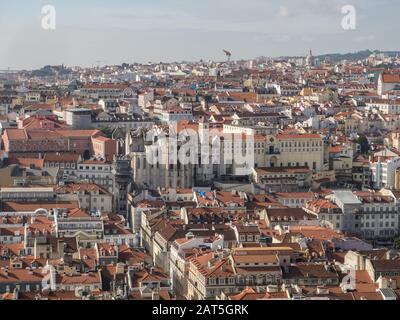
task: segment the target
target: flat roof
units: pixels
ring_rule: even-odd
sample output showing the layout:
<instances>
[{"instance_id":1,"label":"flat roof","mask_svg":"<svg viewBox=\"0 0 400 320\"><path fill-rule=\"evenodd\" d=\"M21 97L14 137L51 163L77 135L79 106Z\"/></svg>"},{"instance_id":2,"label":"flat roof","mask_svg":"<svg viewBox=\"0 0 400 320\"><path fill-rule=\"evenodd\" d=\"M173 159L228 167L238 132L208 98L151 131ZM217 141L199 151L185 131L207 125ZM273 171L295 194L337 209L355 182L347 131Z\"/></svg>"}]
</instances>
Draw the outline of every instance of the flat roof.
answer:
<instances>
[{"instance_id":1,"label":"flat roof","mask_svg":"<svg viewBox=\"0 0 400 320\"><path fill-rule=\"evenodd\" d=\"M0 188L0 192L54 192L54 188L52 187L27 187L29 188L23 187L2 187L4 188Z\"/></svg>"},{"instance_id":2,"label":"flat roof","mask_svg":"<svg viewBox=\"0 0 400 320\"><path fill-rule=\"evenodd\" d=\"M91 109L85 108L71 108L66 110L68 112L91 112Z\"/></svg>"},{"instance_id":3,"label":"flat roof","mask_svg":"<svg viewBox=\"0 0 400 320\"><path fill-rule=\"evenodd\" d=\"M344 204L362 204L362 202L356 197L352 191L348 190L334 190L333 193L337 199L343 203Z\"/></svg>"}]
</instances>

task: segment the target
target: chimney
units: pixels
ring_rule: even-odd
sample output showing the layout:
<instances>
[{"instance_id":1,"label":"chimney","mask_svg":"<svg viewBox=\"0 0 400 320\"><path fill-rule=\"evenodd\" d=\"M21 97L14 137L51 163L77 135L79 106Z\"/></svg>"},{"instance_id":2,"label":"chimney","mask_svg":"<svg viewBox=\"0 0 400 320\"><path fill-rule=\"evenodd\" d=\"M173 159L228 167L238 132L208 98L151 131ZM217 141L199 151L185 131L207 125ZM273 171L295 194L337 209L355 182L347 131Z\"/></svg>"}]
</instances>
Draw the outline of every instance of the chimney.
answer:
<instances>
[{"instance_id":1,"label":"chimney","mask_svg":"<svg viewBox=\"0 0 400 320\"><path fill-rule=\"evenodd\" d=\"M396 258L397 254L396 252L392 250L388 250L386 253L386 260L394 260Z\"/></svg>"},{"instance_id":2,"label":"chimney","mask_svg":"<svg viewBox=\"0 0 400 320\"><path fill-rule=\"evenodd\" d=\"M159 292L158 289L154 289L156 290L153 290L152 295L152 300L156 301L159 300L160 300Z\"/></svg>"},{"instance_id":3,"label":"chimney","mask_svg":"<svg viewBox=\"0 0 400 320\"><path fill-rule=\"evenodd\" d=\"M19 292L19 291L16 287L13 292L13 300L18 300Z\"/></svg>"}]
</instances>

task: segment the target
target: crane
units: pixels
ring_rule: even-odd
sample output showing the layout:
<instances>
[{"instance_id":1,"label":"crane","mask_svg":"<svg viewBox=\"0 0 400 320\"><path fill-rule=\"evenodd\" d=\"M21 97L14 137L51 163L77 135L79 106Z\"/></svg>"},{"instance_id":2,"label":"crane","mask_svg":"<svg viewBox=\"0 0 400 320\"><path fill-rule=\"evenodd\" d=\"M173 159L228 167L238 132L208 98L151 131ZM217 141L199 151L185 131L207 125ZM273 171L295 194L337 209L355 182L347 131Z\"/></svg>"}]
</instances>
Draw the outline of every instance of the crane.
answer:
<instances>
[{"instance_id":1,"label":"crane","mask_svg":"<svg viewBox=\"0 0 400 320\"><path fill-rule=\"evenodd\" d=\"M227 57L228 61L229 62L230 62L232 54L230 51L223 49L223 51Z\"/></svg>"}]
</instances>

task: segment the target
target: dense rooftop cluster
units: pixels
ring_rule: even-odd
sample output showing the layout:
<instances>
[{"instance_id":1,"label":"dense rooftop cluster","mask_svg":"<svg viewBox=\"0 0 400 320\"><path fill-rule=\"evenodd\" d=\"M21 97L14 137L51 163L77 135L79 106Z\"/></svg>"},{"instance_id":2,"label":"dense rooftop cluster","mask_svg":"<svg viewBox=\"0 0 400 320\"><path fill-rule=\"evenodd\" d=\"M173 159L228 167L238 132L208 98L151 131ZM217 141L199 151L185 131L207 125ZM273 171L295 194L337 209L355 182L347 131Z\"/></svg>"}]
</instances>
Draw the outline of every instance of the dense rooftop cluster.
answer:
<instances>
[{"instance_id":1,"label":"dense rooftop cluster","mask_svg":"<svg viewBox=\"0 0 400 320\"><path fill-rule=\"evenodd\" d=\"M173 300L195 299L218 300L399 300L400 291L400 58L374 53L366 60L334 62L315 58L311 52L307 57L282 60L261 58L248 61L129 64L92 68L70 68L68 72L36 73L21 72L0 74L0 300L72 300L76 299ZM185 163L178 155L193 153L185 146L192 134L199 138L191 161Z\"/></svg>"}]
</instances>

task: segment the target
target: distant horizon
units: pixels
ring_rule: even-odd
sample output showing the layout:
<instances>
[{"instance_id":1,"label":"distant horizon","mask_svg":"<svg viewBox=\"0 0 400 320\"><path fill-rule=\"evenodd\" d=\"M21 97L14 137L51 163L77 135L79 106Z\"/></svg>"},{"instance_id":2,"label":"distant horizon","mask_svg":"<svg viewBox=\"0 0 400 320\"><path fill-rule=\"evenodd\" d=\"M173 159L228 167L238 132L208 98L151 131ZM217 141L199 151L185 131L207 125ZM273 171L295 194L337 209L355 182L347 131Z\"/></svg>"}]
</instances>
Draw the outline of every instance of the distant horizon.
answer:
<instances>
[{"instance_id":1,"label":"distant horizon","mask_svg":"<svg viewBox=\"0 0 400 320\"><path fill-rule=\"evenodd\" d=\"M203 62L224 63L228 60L209 60L201 59L197 60L193 60L183 59L185 60L155 61L151 61L143 62L133 61L135 62L124 61L120 63L110 64L100 64L99 67L116 66L120 66L123 64L130 64L128 65L139 64L144 65L149 63L153 64L166 63L164 64L183 63L198 63L203 60ZM336 55L342 55L355 54L368 51L374 52L387 53L400 53L400 49L396 50L369 49L368 49L359 50L350 52L330 52L315 54L313 50L313 55L316 59L323 56ZM69 65L62 63L58 64L47 64L30 69L26 69L22 68L16 69L10 68L2 69L0 68L1 71L13 71L18 72L25 71L29 72L32 71L39 70L48 66L53 67L59 66L63 66L67 68L73 68L77 67L82 68L95 68L99 66L94 64L90 66L78 65ZM261 58L275 59L286 58L292 58L290 59L306 57L309 51L308 51L303 55L292 55L270 56L260 56L248 58L241 58L235 59L233 56L231 62L238 61L246 61L255 60Z\"/></svg>"}]
</instances>

